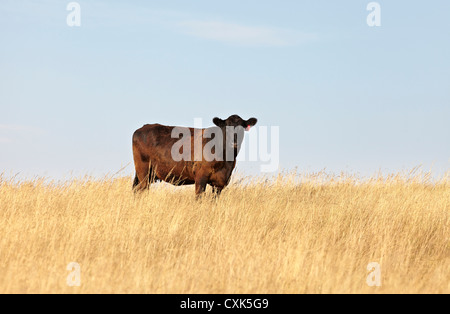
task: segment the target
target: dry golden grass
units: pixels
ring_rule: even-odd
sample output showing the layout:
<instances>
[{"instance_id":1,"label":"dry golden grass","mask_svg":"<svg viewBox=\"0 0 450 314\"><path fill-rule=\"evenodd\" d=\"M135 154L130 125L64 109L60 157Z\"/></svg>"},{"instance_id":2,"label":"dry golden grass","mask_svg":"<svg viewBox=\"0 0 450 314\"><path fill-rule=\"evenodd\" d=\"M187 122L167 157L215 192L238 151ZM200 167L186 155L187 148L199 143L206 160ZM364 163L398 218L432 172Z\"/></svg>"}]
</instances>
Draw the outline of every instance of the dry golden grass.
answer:
<instances>
[{"instance_id":1,"label":"dry golden grass","mask_svg":"<svg viewBox=\"0 0 450 314\"><path fill-rule=\"evenodd\" d=\"M192 187L172 188L164 184L154 185L149 192L137 197L130 191L132 177L73 180L64 184L49 183L42 180L18 182L0 177L0 293L449 293L450 272L449 235L450 185L447 177L432 183L423 175L392 176L361 180L352 177L317 175L286 175L274 181L259 179L239 180L228 187L216 202L209 194L200 201L195 201ZM377 262L381 265L382 287L369 287L366 283L369 262ZM81 287L70 287L65 283L69 272L66 268L71 261L81 264Z\"/></svg>"}]
</instances>

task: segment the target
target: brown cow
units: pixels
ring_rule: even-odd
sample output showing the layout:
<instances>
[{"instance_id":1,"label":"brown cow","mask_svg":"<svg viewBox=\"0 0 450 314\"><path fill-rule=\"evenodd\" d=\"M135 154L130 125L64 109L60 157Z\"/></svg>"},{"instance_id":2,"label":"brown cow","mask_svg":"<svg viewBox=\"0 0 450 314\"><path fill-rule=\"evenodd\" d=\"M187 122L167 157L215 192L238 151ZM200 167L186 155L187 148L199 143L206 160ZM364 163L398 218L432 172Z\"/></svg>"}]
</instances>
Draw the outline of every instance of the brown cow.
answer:
<instances>
[{"instance_id":1,"label":"brown cow","mask_svg":"<svg viewBox=\"0 0 450 314\"><path fill-rule=\"evenodd\" d=\"M244 130L248 130L258 122L256 118L244 120L237 115L233 115L225 120L215 117L212 122L217 126L205 129L186 128L153 124L147 124L133 133L133 154L136 172L133 187L134 191L141 191L147 189L151 183L159 180L171 183L175 185L182 185L195 184L195 192L197 196L204 192L207 184L211 185L217 196L229 182L233 170L236 164L236 158L242 143ZM174 153L184 154L182 159L174 157ZM198 156L199 147L201 142L202 156ZM215 139L217 145L211 145ZM181 134L187 135L180 138ZM186 146L189 150L185 151ZM206 144L208 149L205 149Z\"/></svg>"}]
</instances>

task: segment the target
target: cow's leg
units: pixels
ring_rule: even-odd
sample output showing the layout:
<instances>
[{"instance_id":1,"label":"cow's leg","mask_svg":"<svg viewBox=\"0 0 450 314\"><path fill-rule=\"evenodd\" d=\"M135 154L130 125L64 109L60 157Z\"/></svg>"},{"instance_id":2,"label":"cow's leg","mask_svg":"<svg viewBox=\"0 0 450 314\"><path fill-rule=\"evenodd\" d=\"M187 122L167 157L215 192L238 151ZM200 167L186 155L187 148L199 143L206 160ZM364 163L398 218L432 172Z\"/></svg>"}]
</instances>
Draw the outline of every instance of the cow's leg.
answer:
<instances>
[{"instance_id":1,"label":"cow's leg","mask_svg":"<svg viewBox=\"0 0 450 314\"><path fill-rule=\"evenodd\" d=\"M136 174L133 182L132 188L134 191L139 184L139 180L137 174Z\"/></svg>"},{"instance_id":2,"label":"cow's leg","mask_svg":"<svg viewBox=\"0 0 450 314\"><path fill-rule=\"evenodd\" d=\"M136 176L135 181L133 185L134 189L135 192L142 191L148 189L151 182L152 177L152 173L150 165L148 162L144 162L140 161L135 165L136 171Z\"/></svg>"},{"instance_id":3,"label":"cow's leg","mask_svg":"<svg viewBox=\"0 0 450 314\"><path fill-rule=\"evenodd\" d=\"M219 197L223 189L223 187L216 186L212 186L212 189L214 197L217 198Z\"/></svg>"},{"instance_id":4,"label":"cow's leg","mask_svg":"<svg viewBox=\"0 0 450 314\"><path fill-rule=\"evenodd\" d=\"M147 168L147 170L141 169L140 168L137 172L136 177L137 177L139 182L135 187L135 191L137 192L146 190L149 186L149 172Z\"/></svg>"},{"instance_id":5,"label":"cow's leg","mask_svg":"<svg viewBox=\"0 0 450 314\"><path fill-rule=\"evenodd\" d=\"M205 177L199 177L195 179L195 189L196 199L198 199L201 195L201 194L205 192L206 187L207 183L207 178Z\"/></svg>"}]
</instances>

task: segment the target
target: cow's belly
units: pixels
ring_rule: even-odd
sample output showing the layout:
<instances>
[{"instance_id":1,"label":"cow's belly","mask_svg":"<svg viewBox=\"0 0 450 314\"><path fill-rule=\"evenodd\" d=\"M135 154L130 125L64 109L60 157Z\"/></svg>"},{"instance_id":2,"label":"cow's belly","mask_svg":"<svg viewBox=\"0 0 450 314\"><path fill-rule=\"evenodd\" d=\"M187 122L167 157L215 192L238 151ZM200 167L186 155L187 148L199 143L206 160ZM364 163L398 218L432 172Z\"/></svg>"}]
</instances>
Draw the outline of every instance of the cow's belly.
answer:
<instances>
[{"instance_id":1,"label":"cow's belly","mask_svg":"<svg viewBox=\"0 0 450 314\"><path fill-rule=\"evenodd\" d=\"M163 181L176 185L182 185L193 184L195 183L191 167L193 167L190 164L183 161L179 162L152 161L151 166L157 178Z\"/></svg>"}]
</instances>

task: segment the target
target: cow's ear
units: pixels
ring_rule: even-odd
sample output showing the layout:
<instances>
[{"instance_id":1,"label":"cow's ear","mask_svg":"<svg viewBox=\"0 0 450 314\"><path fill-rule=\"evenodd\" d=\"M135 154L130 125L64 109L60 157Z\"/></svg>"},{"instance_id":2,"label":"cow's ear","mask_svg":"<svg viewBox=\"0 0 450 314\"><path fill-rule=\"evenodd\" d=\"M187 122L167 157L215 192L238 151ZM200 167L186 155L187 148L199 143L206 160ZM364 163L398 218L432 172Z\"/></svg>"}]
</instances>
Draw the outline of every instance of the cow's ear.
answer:
<instances>
[{"instance_id":1,"label":"cow's ear","mask_svg":"<svg viewBox=\"0 0 450 314\"><path fill-rule=\"evenodd\" d=\"M213 122L216 126L221 127L225 126L225 121L217 117L215 117L214 119L213 117Z\"/></svg>"},{"instance_id":2,"label":"cow's ear","mask_svg":"<svg viewBox=\"0 0 450 314\"><path fill-rule=\"evenodd\" d=\"M247 127L250 127L248 126L253 127L255 124L256 126L257 120L256 118L255 118L251 118L249 119L246 121Z\"/></svg>"}]
</instances>

